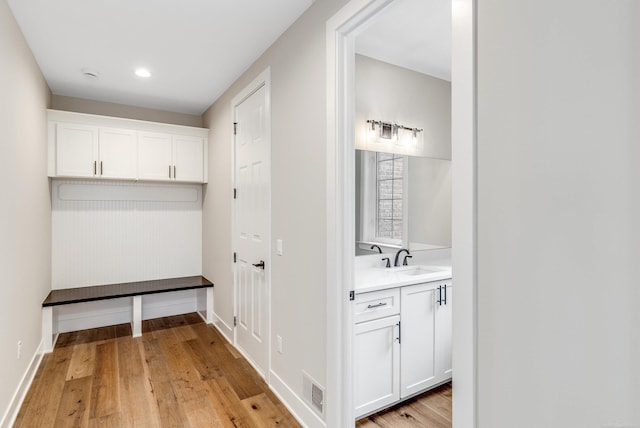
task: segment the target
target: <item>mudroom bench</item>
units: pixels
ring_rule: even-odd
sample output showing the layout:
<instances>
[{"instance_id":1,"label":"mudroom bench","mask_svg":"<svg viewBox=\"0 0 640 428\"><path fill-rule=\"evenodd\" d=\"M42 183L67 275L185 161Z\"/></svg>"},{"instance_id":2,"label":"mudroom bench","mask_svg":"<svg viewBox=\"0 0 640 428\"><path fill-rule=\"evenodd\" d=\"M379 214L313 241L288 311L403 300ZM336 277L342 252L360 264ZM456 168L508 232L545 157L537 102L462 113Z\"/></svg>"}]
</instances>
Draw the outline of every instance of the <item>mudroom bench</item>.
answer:
<instances>
[{"instance_id":1,"label":"mudroom bench","mask_svg":"<svg viewBox=\"0 0 640 428\"><path fill-rule=\"evenodd\" d=\"M184 277L125 283L121 283L95 286L89 286L51 290L42 305L43 315L42 321L43 351L47 353L53 351L54 341L54 329L53 307L71 304L128 297L132 297L132 337L138 337L142 335L142 296L145 295L206 288L206 312L207 322L212 322L213 310L213 283L202 276Z\"/></svg>"}]
</instances>

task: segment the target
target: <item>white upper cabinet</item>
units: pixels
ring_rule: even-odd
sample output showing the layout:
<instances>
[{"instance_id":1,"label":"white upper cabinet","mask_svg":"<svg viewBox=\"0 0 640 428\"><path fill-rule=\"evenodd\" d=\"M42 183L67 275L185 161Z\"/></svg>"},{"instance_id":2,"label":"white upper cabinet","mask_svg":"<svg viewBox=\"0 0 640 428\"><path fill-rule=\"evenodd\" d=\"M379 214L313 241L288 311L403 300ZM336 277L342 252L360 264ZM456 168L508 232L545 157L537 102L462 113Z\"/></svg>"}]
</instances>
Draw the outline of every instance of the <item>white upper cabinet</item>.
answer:
<instances>
[{"instance_id":1,"label":"white upper cabinet","mask_svg":"<svg viewBox=\"0 0 640 428\"><path fill-rule=\"evenodd\" d=\"M203 181L204 167L204 147L202 138L193 137L173 136L173 156L174 160L173 167L173 173L175 181Z\"/></svg>"},{"instance_id":2,"label":"white upper cabinet","mask_svg":"<svg viewBox=\"0 0 640 428\"><path fill-rule=\"evenodd\" d=\"M59 123L55 129L56 147L55 155L56 175L70 177L94 177L97 166L96 164L98 153L98 127L63 123Z\"/></svg>"},{"instance_id":3,"label":"white upper cabinet","mask_svg":"<svg viewBox=\"0 0 640 428\"><path fill-rule=\"evenodd\" d=\"M176 181L202 183L207 183L207 129L181 126L52 110L48 110L49 120L49 157L48 176L54 177L165 181Z\"/></svg>"},{"instance_id":4,"label":"white upper cabinet","mask_svg":"<svg viewBox=\"0 0 640 428\"><path fill-rule=\"evenodd\" d=\"M68 123L56 123L56 175L64 177L136 179L136 132L127 129L105 128Z\"/></svg>"},{"instance_id":5,"label":"white upper cabinet","mask_svg":"<svg viewBox=\"0 0 640 428\"><path fill-rule=\"evenodd\" d=\"M156 133L140 132L138 139L139 146L138 151L138 172L140 180L167 180L189 182L204 182L205 160L205 144L204 139L200 137L171 135Z\"/></svg>"},{"instance_id":6,"label":"white upper cabinet","mask_svg":"<svg viewBox=\"0 0 640 428\"><path fill-rule=\"evenodd\" d=\"M137 137L136 131L127 129L105 128L100 128L99 135L99 149L98 164L96 170L97 175L102 178L119 179L136 179L137 175L136 149Z\"/></svg>"},{"instance_id":7,"label":"white upper cabinet","mask_svg":"<svg viewBox=\"0 0 640 428\"><path fill-rule=\"evenodd\" d=\"M164 181L173 179L173 170L172 172L173 158L172 139L170 135L156 133L140 132L138 138L138 176L140 180L162 180Z\"/></svg>"}]
</instances>

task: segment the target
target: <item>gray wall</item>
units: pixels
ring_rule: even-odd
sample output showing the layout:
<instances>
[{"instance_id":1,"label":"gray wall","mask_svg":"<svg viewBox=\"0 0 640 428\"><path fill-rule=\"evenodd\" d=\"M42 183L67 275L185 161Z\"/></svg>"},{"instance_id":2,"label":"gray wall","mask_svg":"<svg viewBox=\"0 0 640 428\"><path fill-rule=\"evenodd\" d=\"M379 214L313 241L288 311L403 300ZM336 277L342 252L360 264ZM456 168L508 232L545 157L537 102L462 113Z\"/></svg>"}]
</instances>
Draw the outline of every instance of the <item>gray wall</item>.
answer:
<instances>
[{"instance_id":1,"label":"gray wall","mask_svg":"<svg viewBox=\"0 0 640 428\"><path fill-rule=\"evenodd\" d=\"M59 110L100 115L132 119L197 127L202 127L202 118L201 116L178 113L125 105L79 98L53 94L51 102L51 108Z\"/></svg>"},{"instance_id":2,"label":"gray wall","mask_svg":"<svg viewBox=\"0 0 640 428\"><path fill-rule=\"evenodd\" d=\"M41 304L50 289L51 212L47 171L47 147L46 110L50 101L50 92L28 47L5 1L0 0L0 99L0 157L2 164L0 171L0 200L2 216L0 223L0 272L2 295L0 302L0 418L7 412L9 404L41 341ZM17 359L17 343L22 340L22 357Z\"/></svg>"},{"instance_id":3,"label":"gray wall","mask_svg":"<svg viewBox=\"0 0 640 428\"><path fill-rule=\"evenodd\" d=\"M209 145L210 177L205 192L203 211L203 274L215 283L215 313L232 326L233 308L233 292L231 236L232 167L231 162L232 138L232 117L231 100L262 71L271 66L272 160L272 296L271 307L272 343L276 335L283 336L284 354L272 351L272 371L298 396L302 396L302 370L306 371L322 385L326 385L326 88L326 22L347 0L324 0L315 2L249 69L204 115L204 125L210 128ZM284 256L275 256L275 239L282 239L284 243Z\"/></svg>"},{"instance_id":4,"label":"gray wall","mask_svg":"<svg viewBox=\"0 0 640 428\"><path fill-rule=\"evenodd\" d=\"M424 129L425 156L451 160L451 83L447 81L360 55L356 55L355 67L356 115L356 147L364 134L362 131L366 124L367 119L386 121Z\"/></svg>"},{"instance_id":5,"label":"gray wall","mask_svg":"<svg viewBox=\"0 0 640 428\"><path fill-rule=\"evenodd\" d=\"M640 40L640 3L634 0L602 1L597 0L533 1L490 0L478 2L478 345L479 419L481 428L640 427L640 262Z\"/></svg>"}]
</instances>

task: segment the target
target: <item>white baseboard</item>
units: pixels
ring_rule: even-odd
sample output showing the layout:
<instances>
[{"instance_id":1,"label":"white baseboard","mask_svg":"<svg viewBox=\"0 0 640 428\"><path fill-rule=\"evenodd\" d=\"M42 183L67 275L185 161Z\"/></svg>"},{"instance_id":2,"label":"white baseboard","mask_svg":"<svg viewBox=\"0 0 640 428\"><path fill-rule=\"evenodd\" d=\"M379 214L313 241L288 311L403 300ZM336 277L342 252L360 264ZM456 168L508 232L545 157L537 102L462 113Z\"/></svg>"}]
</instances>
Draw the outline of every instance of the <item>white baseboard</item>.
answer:
<instances>
[{"instance_id":1,"label":"white baseboard","mask_svg":"<svg viewBox=\"0 0 640 428\"><path fill-rule=\"evenodd\" d=\"M18 415L21 406L32 383L43 356L43 342L41 341L33 357L30 362L28 367L20 382L16 391L13 396L5 413L0 421L0 428L8 428L12 427Z\"/></svg>"},{"instance_id":2,"label":"white baseboard","mask_svg":"<svg viewBox=\"0 0 640 428\"><path fill-rule=\"evenodd\" d=\"M214 319L213 326L226 338L228 342L232 344L234 343L233 336L233 328L226 324L218 315L214 313Z\"/></svg>"},{"instance_id":3,"label":"white baseboard","mask_svg":"<svg viewBox=\"0 0 640 428\"><path fill-rule=\"evenodd\" d=\"M325 422L280 378L275 372L271 371L270 374L270 388L274 393L282 402L303 427L310 428L326 428Z\"/></svg>"}]
</instances>

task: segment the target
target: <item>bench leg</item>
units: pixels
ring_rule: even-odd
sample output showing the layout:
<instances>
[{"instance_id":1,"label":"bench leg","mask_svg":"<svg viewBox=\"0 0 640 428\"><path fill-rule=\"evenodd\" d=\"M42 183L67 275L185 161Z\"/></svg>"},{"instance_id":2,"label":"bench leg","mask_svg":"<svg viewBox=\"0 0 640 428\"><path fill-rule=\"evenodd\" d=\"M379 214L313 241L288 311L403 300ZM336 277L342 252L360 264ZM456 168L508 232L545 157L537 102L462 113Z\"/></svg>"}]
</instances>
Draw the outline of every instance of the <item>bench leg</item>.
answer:
<instances>
[{"instance_id":1,"label":"bench leg","mask_svg":"<svg viewBox=\"0 0 640 428\"><path fill-rule=\"evenodd\" d=\"M52 352L53 348L53 307L49 306L50 307L42 307L42 330L43 352L48 353Z\"/></svg>"},{"instance_id":2,"label":"bench leg","mask_svg":"<svg viewBox=\"0 0 640 428\"><path fill-rule=\"evenodd\" d=\"M213 312L214 302L213 287L210 287L206 289L206 322L209 324L213 324L214 320Z\"/></svg>"},{"instance_id":3,"label":"bench leg","mask_svg":"<svg viewBox=\"0 0 640 428\"><path fill-rule=\"evenodd\" d=\"M133 296L132 327L132 337L140 337L142 334L142 296Z\"/></svg>"}]
</instances>

